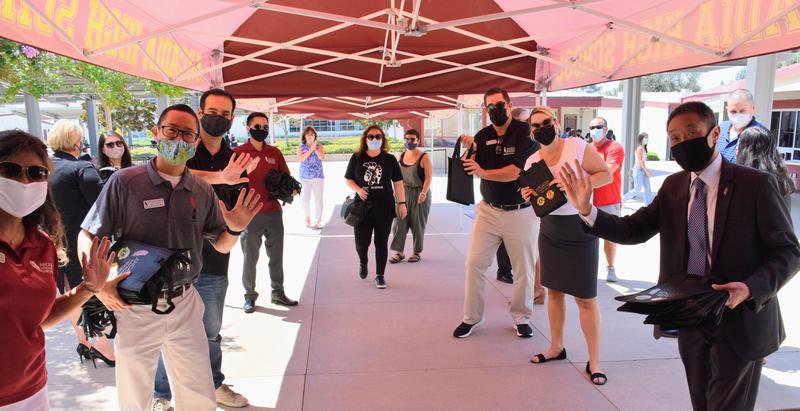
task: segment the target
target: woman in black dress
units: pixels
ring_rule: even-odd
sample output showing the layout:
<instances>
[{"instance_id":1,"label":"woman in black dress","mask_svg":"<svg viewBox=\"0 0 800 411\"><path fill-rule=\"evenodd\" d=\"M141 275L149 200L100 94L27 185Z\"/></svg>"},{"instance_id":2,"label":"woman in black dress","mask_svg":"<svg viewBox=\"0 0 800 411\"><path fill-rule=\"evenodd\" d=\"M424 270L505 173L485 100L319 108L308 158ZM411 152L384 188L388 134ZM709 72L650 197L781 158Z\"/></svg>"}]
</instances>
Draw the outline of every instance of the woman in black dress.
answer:
<instances>
[{"instance_id":1,"label":"woman in black dress","mask_svg":"<svg viewBox=\"0 0 800 411\"><path fill-rule=\"evenodd\" d=\"M382 129L375 124L366 128L362 134L358 151L351 157L345 175L347 186L358 194L360 200L371 204L364 220L354 228L355 241L360 263L359 277L363 279L367 278L368 249L374 233L376 259L376 273L375 286L380 289L387 288L384 277L388 254L388 241L393 219L397 217L403 219L407 217L407 210L402 173L397 159L389 153L388 141Z\"/></svg>"}]
</instances>

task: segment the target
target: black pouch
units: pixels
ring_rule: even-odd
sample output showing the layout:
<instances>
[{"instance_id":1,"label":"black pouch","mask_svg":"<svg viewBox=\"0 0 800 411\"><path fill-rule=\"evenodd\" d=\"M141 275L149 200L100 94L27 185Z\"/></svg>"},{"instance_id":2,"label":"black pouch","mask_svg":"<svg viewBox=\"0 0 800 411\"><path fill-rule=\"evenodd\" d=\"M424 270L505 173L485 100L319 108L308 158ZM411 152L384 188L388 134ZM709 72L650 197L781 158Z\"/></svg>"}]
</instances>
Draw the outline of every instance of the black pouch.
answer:
<instances>
[{"instance_id":1,"label":"black pouch","mask_svg":"<svg viewBox=\"0 0 800 411\"><path fill-rule=\"evenodd\" d=\"M521 187L528 187L532 189L536 192L537 196L531 198L532 207L535 213L539 217L543 217L548 215L568 202L564 193L560 191L557 185L551 183L554 178L548 167L544 161L540 160L532 165L529 169L521 173L517 181Z\"/></svg>"},{"instance_id":2,"label":"black pouch","mask_svg":"<svg viewBox=\"0 0 800 411\"><path fill-rule=\"evenodd\" d=\"M460 147L461 145L461 139L456 140L453 156L448 158L447 188L446 193L446 200L465 205L475 204L473 177L464 170L463 161L460 157L461 153ZM469 158L473 153L472 147L469 147L466 157Z\"/></svg>"},{"instance_id":3,"label":"black pouch","mask_svg":"<svg viewBox=\"0 0 800 411\"><path fill-rule=\"evenodd\" d=\"M118 284L118 291L121 298L128 304L143 305L150 305L153 312L163 315L171 313L176 306L172 303L174 284L173 280L175 275L186 272L190 269L191 258L187 250L172 250L130 240L118 240L112 248L116 253L117 273L131 272L129 276ZM163 290L167 290L166 298L167 306L166 310L161 310L157 307L159 296Z\"/></svg>"},{"instance_id":4,"label":"black pouch","mask_svg":"<svg viewBox=\"0 0 800 411\"><path fill-rule=\"evenodd\" d=\"M295 190L299 194L302 190L302 183L301 183L288 174L272 168L266 178L265 183L271 199L282 201L283 205L287 203L291 204L293 201L293 193Z\"/></svg>"}]
</instances>

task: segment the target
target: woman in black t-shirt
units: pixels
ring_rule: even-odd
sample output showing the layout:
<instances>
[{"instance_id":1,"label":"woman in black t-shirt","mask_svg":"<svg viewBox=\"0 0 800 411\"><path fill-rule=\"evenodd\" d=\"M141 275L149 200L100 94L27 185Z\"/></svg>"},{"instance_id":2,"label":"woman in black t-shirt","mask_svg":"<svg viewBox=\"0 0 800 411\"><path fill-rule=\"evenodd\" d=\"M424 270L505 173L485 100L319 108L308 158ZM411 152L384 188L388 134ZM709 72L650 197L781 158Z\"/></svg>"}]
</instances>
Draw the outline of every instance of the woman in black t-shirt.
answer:
<instances>
[{"instance_id":1,"label":"woman in black t-shirt","mask_svg":"<svg viewBox=\"0 0 800 411\"><path fill-rule=\"evenodd\" d=\"M362 134L358 151L351 156L345 175L347 185L358 194L361 201L368 201L371 205L365 219L358 225L354 227L355 243L360 262L359 276L364 280L367 276L368 249L374 233L376 256L376 287L380 289L386 288L384 273L388 256L388 240L393 219L397 216L402 219L406 218L407 210L401 170L397 159L389 153L388 142L382 129L375 124L366 128ZM395 206L395 197L397 201L397 210Z\"/></svg>"}]
</instances>

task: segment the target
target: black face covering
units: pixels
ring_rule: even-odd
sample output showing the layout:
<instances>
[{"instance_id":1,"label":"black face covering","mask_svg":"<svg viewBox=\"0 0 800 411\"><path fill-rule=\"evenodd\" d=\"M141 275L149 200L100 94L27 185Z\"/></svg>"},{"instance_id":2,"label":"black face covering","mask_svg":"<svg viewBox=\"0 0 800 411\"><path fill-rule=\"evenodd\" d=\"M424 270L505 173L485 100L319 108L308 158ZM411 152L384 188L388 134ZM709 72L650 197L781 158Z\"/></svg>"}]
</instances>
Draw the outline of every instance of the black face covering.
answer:
<instances>
[{"instance_id":1,"label":"black face covering","mask_svg":"<svg viewBox=\"0 0 800 411\"><path fill-rule=\"evenodd\" d=\"M489 117L491 122L496 126L501 126L505 124L508 120L508 114L506 109L506 105L503 101L490 106L488 110Z\"/></svg>"},{"instance_id":2,"label":"black face covering","mask_svg":"<svg viewBox=\"0 0 800 411\"><path fill-rule=\"evenodd\" d=\"M707 139L711 131L703 137L691 139L678 144L671 148L671 152L672 156L681 167L687 171L697 172L703 170L709 163L713 154L714 147L709 147L707 143Z\"/></svg>"},{"instance_id":3,"label":"black face covering","mask_svg":"<svg viewBox=\"0 0 800 411\"><path fill-rule=\"evenodd\" d=\"M205 114L200 118L201 125L204 131L211 136L218 137L222 136L226 132L231 129L232 121L220 115L215 115Z\"/></svg>"},{"instance_id":4,"label":"black face covering","mask_svg":"<svg viewBox=\"0 0 800 411\"><path fill-rule=\"evenodd\" d=\"M254 129L250 129L249 132L251 137L255 139L256 141L261 142L262 142L268 137L269 131L268 129L260 129L262 130Z\"/></svg>"},{"instance_id":5,"label":"black face covering","mask_svg":"<svg viewBox=\"0 0 800 411\"><path fill-rule=\"evenodd\" d=\"M551 124L539 127L533 131L534 139L543 145L550 145L554 140L556 136L555 126Z\"/></svg>"}]
</instances>

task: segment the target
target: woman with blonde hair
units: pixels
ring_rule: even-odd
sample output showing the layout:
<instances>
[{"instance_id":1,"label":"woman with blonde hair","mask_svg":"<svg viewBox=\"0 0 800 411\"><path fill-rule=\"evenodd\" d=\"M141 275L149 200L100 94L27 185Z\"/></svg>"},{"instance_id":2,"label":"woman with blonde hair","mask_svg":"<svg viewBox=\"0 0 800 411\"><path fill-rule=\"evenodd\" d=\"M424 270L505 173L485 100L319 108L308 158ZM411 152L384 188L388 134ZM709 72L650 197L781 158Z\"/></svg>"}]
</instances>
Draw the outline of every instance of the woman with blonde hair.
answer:
<instances>
[{"instance_id":1,"label":"woman with blonde hair","mask_svg":"<svg viewBox=\"0 0 800 411\"><path fill-rule=\"evenodd\" d=\"M77 242L81 224L100 193L102 186L101 176L92 163L78 158L82 153L84 135L81 127L76 121L58 120L49 131L47 141L53 153L51 160L54 168L48 180L64 229L67 255L69 262L58 270L57 285L62 295L82 282L82 271L77 251ZM81 327L77 323L81 311L76 309L71 318L78 339L77 352L80 359L100 359L110 366L115 365L113 352L106 338L102 337L97 338L94 344L90 342Z\"/></svg>"}]
</instances>

